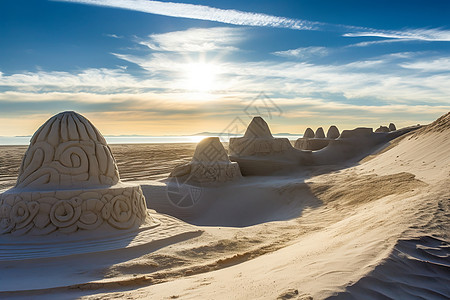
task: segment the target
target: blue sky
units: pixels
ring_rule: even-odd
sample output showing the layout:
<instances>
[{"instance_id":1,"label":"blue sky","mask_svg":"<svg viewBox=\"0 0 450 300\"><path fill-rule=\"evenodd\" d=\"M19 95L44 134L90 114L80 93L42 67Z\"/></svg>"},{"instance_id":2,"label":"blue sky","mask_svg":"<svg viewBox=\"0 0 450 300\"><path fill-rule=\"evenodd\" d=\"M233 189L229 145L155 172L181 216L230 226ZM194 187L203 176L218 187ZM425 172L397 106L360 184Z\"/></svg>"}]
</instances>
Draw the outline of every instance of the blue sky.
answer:
<instances>
[{"instance_id":1,"label":"blue sky","mask_svg":"<svg viewBox=\"0 0 450 300\"><path fill-rule=\"evenodd\" d=\"M378 127L393 122L400 126L430 122L450 110L450 1L327 1L309 0L287 1L203 1L91 0L45 1L1 0L0 8L0 136L30 135L50 116L64 110L76 110L92 120L104 134L140 134L147 135L186 134L205 131L223 132L237 118L246 123L252 115L247 108L251 106L268 120L273 132L301 133L308 127L336 125L344 130L360 126ZM263 109L268 105L273 114Z\"/></svg>"}]
</instances>

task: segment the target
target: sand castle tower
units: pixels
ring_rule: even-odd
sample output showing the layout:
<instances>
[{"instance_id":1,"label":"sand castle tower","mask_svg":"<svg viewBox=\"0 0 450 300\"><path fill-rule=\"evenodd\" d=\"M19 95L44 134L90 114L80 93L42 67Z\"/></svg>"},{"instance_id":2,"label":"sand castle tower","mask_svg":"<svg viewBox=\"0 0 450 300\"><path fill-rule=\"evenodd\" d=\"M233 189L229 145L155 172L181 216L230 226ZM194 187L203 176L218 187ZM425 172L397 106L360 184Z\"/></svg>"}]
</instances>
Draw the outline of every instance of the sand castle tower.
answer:
<instances>
[{"instance_id":1,"label":"sand castle tower","mask_svg":"<svg viewBox=\"0 0 450 300\"><path fill-rule=\"evenodd\" d=\"M327 133L327 138L330 139L335 139L339 137L340 133L338 129L335 125L331 125Z\"/></svg>"},{"instance_id":2,"label":"sand castle tower","mask_svg":"<svg viewBox=\"0 0 450 300\"><path fill-rule=\"evenodd\" d=\"M324 131L322 127L319 127L316 131L314 137L315 138L325 138L325 136Z\"/></svg>"},{"instance_id":3,"label":"sand castle tower","mask_svg":"<svg viewBox=\"0 0 450 300\"><path fill-rule=\"evenodd\" d=\"M224 182L233 180L242 176L239 167L238 163L230 161L226 151L218 137L209 137L202 140L196 147L192 161L188 164L175 168L169 177L174 177L189 176L189 179L198 182L206 183L211 182Z\"/></svg>"},{"instance_id":4,"label":"sand castle tower","mask_svg":"<svg viewBox=\"0 0 450 300\"><path fill-rule=\"evenodd\" d=\"M397 130L395 124L394 123L390 123L388 127L390 131L394 131Z\"/></svg>"},{"instance_id":5,"label":"sand castle tower","mask_svg":"<svg viewBox=\"0 0 450 300\"><path fill-rule=\"evenodd\" d=\"M305 131L303 135L303 138L314 138L314 131L310 128L308 127Z\"/></svg>"},{"instance_id":6,"label":"sand castle tower","mask_svg":"<svg viewBox=\"0 0 450 300\"><path fill-rule=\"evenodd\" d=\"M250 123L243 137L239 138L231 138L229 144L230 156L241 156L264 155L282 152L293 148L287 138L274 138L272 135L267 123L260 117L254 117Z\"/></svg>"},{"instance_id":7,"label":"sand castle tower","mask_svg":"<svg viewBox=\"0 0 450 300\"><path fill-rule=\"evenodd\" d=\"M63 112L52 117L38 129L31 139L29 147L25 154L19 173L16 186L0 195L0 233L9 233L18 235L27 233L41 235L57 231L69 233L84 229L89 230L100 228L128 229L136 227L148 220L145 199L139 185L121 183L115 160L103 136L86 118L75 112Z\"/></svg>"}]
</instances>

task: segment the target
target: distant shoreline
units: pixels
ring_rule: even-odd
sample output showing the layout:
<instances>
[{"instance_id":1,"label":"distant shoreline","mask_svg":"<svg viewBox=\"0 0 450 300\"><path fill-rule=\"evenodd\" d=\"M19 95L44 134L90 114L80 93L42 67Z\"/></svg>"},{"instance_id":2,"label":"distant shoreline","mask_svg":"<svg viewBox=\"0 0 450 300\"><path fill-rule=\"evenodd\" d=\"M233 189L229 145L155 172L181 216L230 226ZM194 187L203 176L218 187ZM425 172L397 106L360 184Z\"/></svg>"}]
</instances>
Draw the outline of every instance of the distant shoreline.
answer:
<instances>
[{"instance_id":1,"label":"distant shoreline","mask_svg":"<svg viewBox=\"0 0 450 300\"><path fill-rule=\"evenodd\" d=\"M205 135L201 135L197 134L196 135L174 136L105 136L105 138L109 144L151 144L174 143L197 143L204 138L210 136L220 136L222 142L228 142L230 137L239 137L243 135L231 135L229 136L224 134L220 135L208 134L205 133ZM18 146L29 145L30 140L32 136L22 136L4 137L0 136L0 146ZM297 135L291 134L273 134L274 137L281 138L287 138L290 140L295 140L303 136L301 134Z\"/></svg>"}]
</instances>

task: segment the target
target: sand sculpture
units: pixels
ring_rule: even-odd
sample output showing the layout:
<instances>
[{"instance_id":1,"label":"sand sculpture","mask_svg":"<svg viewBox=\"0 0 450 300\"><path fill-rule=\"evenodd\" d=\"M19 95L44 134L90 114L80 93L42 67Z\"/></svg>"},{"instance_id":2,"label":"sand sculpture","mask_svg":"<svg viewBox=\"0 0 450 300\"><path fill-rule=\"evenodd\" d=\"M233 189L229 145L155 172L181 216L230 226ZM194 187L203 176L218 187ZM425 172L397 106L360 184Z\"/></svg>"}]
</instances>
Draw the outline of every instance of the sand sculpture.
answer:
<instances>
[{"instance_id":1,"label":"sand sculpture","mask_svg":"<svg viewBox=\"0 0 450 300\"><path fill-rule=\"evenodd\" d=\"M385 133L390 131L391 130L387 127L385 126L381 126L374 131L377 133L381 133L379 132Z\"/></svg>"},{"instance_id":2,"label":"sand sculpture","mask_svg":"<svg viewBox=\"0 0 450 300\"><path fill-rule=\"evenodd\" d=\"M180 166L175 168L170 175L172 177L191 176L188 178L198 182L223 182L233 180L242 176L239 167L238 163L230 161L226 151L218 137L209 137L202 140L196 147L192 161L188 164Z\"/></svg>"},{"instance_id":3,"label":"sand sculpture","mask_svg":"<svg viewBox=\"0 0 450 300\"><path fill-rule=\"evenodd\" d=\"M313 130L311 128L307 128L305 131L304 135L303 133L303 138L314 138L314 134L315 135Z\"/></svg>"},{"instance_id":4,"label":"sand sculpture","mask_svg":"<svg viewBox=\"0 0 450 300\"><path fill-rule=\"evenodd\" d=\"M316 130L315 134L311 135L312 131L310 128L308 128L302 138L297 139L295 144L295 148L302 150L309 150L314 151L322 149L329 145L330 141L335 139L339 137L339 131L336 126L332 125L328 130L326 138L322 127L320 127Z\"/></svg>"},{"instance_id":5,"label":"sand sculpture","mask_svg":"<svg viewBox=\"0 0 450 300\"><path fill-rule=\"evenodd\" d=\"M237 138L231 138L229 144L230 156L251 156L255 155L260 156L283 152L292 148L291 144L287 138L274 138L272 135L267 123L260 117L254 117L248 127L243 137Z\"/></svg>"},{"instance_id":6,"label":"sand sculpture","mask_svg":"<svg viewBox=\"0 0 450 300\"><path fill-rule=\"evenodd\" d=\"M116 163L110 149L101 133L84 117L74 112L64 112L52 117L38 129L31 139L29 147L24 156L15 187L0 195L0 233L45 235L55 231L64 232L74 232L81 229L90 230L101 228L129 229L138 226L148 219L145 200L139 185L121 183Z\"/></svg>"},{"instance_id":7,"label":"sand sculpture","mask_svg":"<svg viewBox=\"0 0 450 300\"><path fill-rule=\"evenodd\" d=\"M395 124L394 123L390 123L388 127L390 131L394 131L397 130Z\"/></svg>"},{"instance_id":8,"label":"sand sculpture","mask_svg":"<svg viewBox=\"0 0 450 300\"><path fill-rule=\"evenodd\" d=\"M338 129L335 125L331 125L327 133L327 138L330 139L335 139L339 137L340 135L340 133Z\"/></svg>"},{"instance_id":9,"label":"sand sculpture","mask_svg":"<svg viewBox=\"0 0 450 300\"><path fill-rule=\"evenodd\" d=\"M320 127L316 130L314 138L325 138L325 136L324 131L322 127Z\"/></svg>"}]
</instances>

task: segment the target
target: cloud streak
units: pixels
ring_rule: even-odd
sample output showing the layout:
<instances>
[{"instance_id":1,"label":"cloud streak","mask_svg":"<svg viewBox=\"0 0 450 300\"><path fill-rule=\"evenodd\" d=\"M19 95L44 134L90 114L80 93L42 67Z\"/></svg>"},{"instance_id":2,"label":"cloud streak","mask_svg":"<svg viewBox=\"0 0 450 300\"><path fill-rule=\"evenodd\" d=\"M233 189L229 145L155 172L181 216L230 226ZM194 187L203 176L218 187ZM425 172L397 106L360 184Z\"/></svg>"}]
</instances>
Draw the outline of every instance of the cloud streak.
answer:
<instances>
[{"instance_id":1,"label":"cloud streak","mask_svg":"<svg viewBox=\"0 0 450 300\"><path fill-rule=\"evenodd\" d=\"M137 11L153 14L163 15L173 17L185 18L203 20L219 22L228 24L250 26L288 28L302 30L310 30L316 28L320 23L274 16L260 13L254 13L228 9L220 9L207 6L181 3L156 1L136 0L58 0L65 2L71 2L99 6L111 7Z\"/></svg>"},{"instance_id":2,"label":"cloud streak","mask_svg":"<svg viewBox=\"0 0 450 300\"><path fill-rule=\"evenodd\" d=\"M213 28L192 28L187 30L171 32L160 34L155 34L149 35L147 39L140 41L139 43L155 51L178 52L200 52L220 50L238 50L234 47L230 46L242 40L242 31L236 28L222 27L215 27Z\"/></svg>"},{"instance_id":3,"label":"cloud streak","mask_svg":"<svg viewBox=\"0 0 450 300\"><path fill-rule=\"evenodd\" d=\"M371 29L366 31L360 31L349 33L342 35L345 37L376 37L394 39L400 39L405 41L409 40L432 41L450 41L450 30L438 29L437 27L432 29L406 29L402 31L392 31Z\"/></svg>"},{"instance_id":4,"label":"cloud streak","mask_svg":"<svg viewBox=\"0 0 450 300\"><path fill-rule=\"evenodd\" d=\"M450 41L450 30L440 28L422 29L386 30L344 25L340 25L276 16L260 13L248 12L231 9L221 9L203 5L187 4L183 3L139 0L55 0L53 1L67 2L123 9L173 17L212 21L228 24L246 26L282 28L297 30L314 30L342 32L344 37L375 37L406 40L433 41Z\"/></svg>"}]
</instances>

